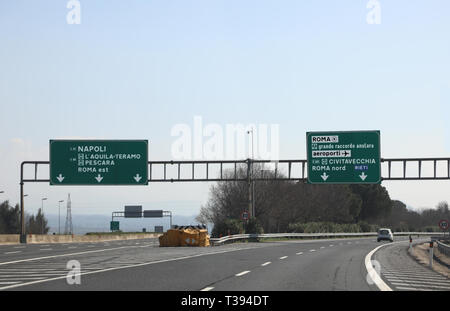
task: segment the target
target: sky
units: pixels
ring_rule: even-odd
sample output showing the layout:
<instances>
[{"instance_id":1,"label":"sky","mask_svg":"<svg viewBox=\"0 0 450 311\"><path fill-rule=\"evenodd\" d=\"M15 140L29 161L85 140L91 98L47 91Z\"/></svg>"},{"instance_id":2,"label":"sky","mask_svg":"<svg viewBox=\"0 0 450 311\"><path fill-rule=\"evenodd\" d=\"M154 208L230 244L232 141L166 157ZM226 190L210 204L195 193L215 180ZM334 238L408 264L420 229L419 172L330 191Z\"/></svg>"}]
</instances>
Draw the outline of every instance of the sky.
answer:
<instances>
[{"instance_id":1,"label":"sky","mask_svg":"<svg viewBox=\"0 0 450 311\"><path fill-rule=\"evenodd\" d=\"M450 157L450 39L450 2L446 0L413 1L361 0L326 1L322 0L189 0L126 0L80 0L80 24L68 24L67 16L71 11L66 0L0 0L0 192L0 199L9 199L13 204L19 201L20 162L27 160L49 160L49 139L79 138L116 139L149 139L149 160L174 160L172 149L175 139L171 132L178 123L193 128L195 117L201 117L203 124L215 124L225 129L227 124L279 125L279 159L306 159L306 131L381 130L381 157ZM58 213L58 200L66 200L70 192L73 214L109 214L129 204L141 204L146 209L164 209L180 215L194 215L207 202L210 183L150 184L145 187L53 187L46 184L30 183L25 185L25 210L33 214L42 205L46 213ZM418 209L434 207L441 201L450 201L449 181L384 181L384 185L392 197ZM371 24L367 22L371 1L379 4L380 24Z\"/></svg>"}]
</instances>

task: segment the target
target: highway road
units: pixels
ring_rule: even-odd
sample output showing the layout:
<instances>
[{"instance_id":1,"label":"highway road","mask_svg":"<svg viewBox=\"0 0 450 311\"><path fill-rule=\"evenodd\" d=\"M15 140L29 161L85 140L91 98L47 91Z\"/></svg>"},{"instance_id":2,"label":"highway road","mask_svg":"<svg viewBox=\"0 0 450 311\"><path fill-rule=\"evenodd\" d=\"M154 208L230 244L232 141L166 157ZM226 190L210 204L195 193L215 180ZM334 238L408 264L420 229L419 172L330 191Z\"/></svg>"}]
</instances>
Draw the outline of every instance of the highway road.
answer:
<instances>
[{"instance_id":1,"label":"highway road","mask_svg":"<svg viewBox=\"0 0 450 311\"><path fill-rule=\"evenodd\" d=\"M367 238L308 240L290 240L275 242L253 243L238 243L213 247L159 247L157 239L151 239L90 243L9 245L0 246L0 290L44 290L55 291L90 290L210 291L303 291L308 290L343 291L374 291L379 289L376 285L368 283L365 262L366 255L381 244L388 244L376 252L372 259L379 261L381 277L391 290L450 290L450 280L416 263L407 253L408 240L400 237L394 243L376 242L375 237ZM67 276L70 271L67 267L67 263L72 260L80 262L81 284L68 285Z\"/></svg>"}]
</instances>

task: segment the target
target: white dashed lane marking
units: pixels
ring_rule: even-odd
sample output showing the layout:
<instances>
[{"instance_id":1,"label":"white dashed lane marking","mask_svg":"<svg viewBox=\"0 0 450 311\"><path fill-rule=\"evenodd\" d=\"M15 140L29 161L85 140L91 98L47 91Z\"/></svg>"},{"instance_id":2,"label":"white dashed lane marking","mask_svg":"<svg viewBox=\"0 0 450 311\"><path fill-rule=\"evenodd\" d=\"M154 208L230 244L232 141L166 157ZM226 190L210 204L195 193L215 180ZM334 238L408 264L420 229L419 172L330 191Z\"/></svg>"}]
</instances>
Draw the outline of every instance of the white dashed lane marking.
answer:
<instances>
[{"instance_id":1,"label":"white dashed lane marking","mask_svg":"<svg viewBox=\"0 0 450 311\"><path fill-rule=\"evenodd\" d=\"M282 260L285 259L289 256L283 256L278 259Z\"/></svg>"},{"instance_id":2,"label":"white dashed lane marking","mask_svg":"<svg viewBox=\"0 0 450 311\"><path fill-rule=\"evenodd\" d=\"M250 273L250 271L245 271L241 272L235 275L235 276L239 277L244 275Z\"/></svg>"},{"instance_id":3,"label":"white dashed lane marking","mask_svg":"<svg viewBox=\"0 0 450 311\"><path fill-rule=\"evenodd\" d=\"M270 264L271 264L271 262L267 262L260 265L262 266L266 266Z\"/></svg>"}]
</instances>

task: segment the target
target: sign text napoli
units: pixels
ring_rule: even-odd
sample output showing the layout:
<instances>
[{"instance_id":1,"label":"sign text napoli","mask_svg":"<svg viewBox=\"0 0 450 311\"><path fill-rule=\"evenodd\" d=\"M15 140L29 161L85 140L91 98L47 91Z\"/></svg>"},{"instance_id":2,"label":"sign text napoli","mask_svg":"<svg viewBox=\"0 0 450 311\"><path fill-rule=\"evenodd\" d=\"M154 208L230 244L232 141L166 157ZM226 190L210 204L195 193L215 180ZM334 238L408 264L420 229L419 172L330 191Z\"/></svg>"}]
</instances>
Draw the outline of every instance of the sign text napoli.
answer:
<instances>
[{"instance_id":1,"label":"sign text napoli","mask_svg":"<svg viewBox=\"0 0 450 311\"><path fill-rule=\"evenodd\" d=\"M148 185L148 140L50 140L50 185Z\"/></svg>"},{"instance_id":2,"label":"sign text napoli","mask_svg":"<svg viewBox=\"0 0 450 311\"><path fill-rule=\"evenodd\" d=\"M333 184L376 184L381 182L380 136L380 131L353 131L349 132L307 132L307 147L308 183Z\"/></svg>"}]
</instances>

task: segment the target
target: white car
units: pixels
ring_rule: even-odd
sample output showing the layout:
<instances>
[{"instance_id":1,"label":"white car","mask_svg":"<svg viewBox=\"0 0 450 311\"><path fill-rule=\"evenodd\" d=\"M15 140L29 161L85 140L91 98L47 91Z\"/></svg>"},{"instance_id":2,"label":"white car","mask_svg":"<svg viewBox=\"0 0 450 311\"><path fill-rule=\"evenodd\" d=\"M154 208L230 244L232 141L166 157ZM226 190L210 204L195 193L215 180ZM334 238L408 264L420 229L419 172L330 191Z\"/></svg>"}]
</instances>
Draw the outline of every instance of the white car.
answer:
<instances>
[{"instance_id":1,"label":"white car","mask_svg":"<svg viewBox=\"0 0 450 311\"><path fill-rule=\"evenodd\" d=\"M377 243L378 242L380 242L382 240L388 240L391 242L393 242L393 234L391 230L387 228L380 228L378 231Z\"/></svg>"}]
</instances>

